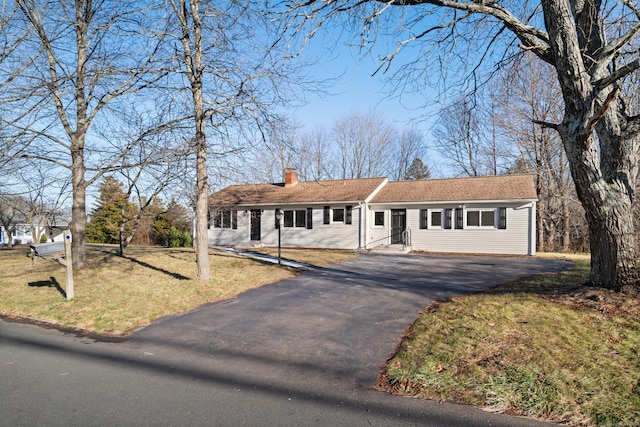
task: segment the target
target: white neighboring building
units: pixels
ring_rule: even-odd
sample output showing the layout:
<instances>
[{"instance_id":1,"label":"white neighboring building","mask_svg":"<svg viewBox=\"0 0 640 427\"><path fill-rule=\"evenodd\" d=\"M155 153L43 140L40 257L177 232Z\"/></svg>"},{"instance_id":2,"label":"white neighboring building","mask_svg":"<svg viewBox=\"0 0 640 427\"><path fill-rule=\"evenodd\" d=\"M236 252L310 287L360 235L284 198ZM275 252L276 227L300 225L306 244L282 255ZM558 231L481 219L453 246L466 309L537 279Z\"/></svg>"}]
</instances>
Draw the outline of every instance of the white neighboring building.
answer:
<instances>
[{"instance_id":1,"label":"white neighboring building","mask_svg":"<svg viewBox=\"0 0 640 427\"><path fill-rule=\"evenodd\" d=\"M13 245L30 244L34 243L31 231L31 225L27 224L17 224L14 231L12 233L12 239ZM65 225L49 227L41 234L47 236L47 241L52 241L51 233L53 235L53 241L63 241L63 231L69 226ZM8 235L3 226L0 226L0 245L8 245Z\"/></svg>"},{"instance_id":2,"label":"white neighboring building","mask_svg":"<svg viewBox=\"0 0 640 427\"><path fill-rule=\"evenodd\" d=\"M31 226L26 224L17 224L11 234L12 238L13 245L27 244L31 244L33 241L31 231ZM2 225L0 227L0 244L4 245L8 245L9 241L9 237L7 232Z\"/></svg>"},{"instance_id":3,"label":"white neighboring building","mask_svg":"<svg viewBox=\"0 0 640 427\"><path fill-rule=\"evenodd\" d=\"M245 185L233 185L209 196L210 215L209 244L227 246L246 244L278 246L278 229L275 215L278 210L283 211L282 234L282 247L360 249L371 249L381 245L407 245L416 250L435 252L493 254L535 255L536 209L537 198L532 175L507 175L484 177L389 182L387 178L377 178L299 182L295 171L287 170L284 183Z\"/></svg>"}]
</instances>

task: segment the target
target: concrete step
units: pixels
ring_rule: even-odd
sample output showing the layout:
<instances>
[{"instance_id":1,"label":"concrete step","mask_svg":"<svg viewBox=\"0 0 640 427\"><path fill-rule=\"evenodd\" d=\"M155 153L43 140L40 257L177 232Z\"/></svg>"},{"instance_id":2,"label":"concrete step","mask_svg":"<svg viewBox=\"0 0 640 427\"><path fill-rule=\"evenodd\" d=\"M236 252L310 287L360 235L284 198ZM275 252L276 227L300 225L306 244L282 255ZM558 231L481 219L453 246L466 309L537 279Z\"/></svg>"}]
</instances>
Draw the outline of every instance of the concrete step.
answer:
<instances>
[{"instance_id":1,"label":"concrete step","mask_svg":"<svg viewBox=\"0 0 640 427\"><path fill-rule=\"evenodd\" d=\"M389 254L404 254L408 253L412 251L412 246L404 246L400 244L394 244L392 245L380 245L375 247L370 250L370 253Z\"/></svg>"}]
</instances>

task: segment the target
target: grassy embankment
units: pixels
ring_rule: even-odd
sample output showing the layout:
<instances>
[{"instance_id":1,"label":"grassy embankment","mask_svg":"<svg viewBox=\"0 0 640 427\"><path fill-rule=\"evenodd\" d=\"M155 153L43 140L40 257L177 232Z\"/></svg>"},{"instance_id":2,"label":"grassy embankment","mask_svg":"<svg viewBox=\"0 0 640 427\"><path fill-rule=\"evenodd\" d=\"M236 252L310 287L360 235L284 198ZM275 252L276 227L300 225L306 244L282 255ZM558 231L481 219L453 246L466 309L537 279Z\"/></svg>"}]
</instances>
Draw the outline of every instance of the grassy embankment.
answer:
<instances>
[{"instance_id":1,"label":"grassy embankment","mask_svg":"<svg viewBox=\"0 0 640 427\"><path fill-rule=\"evenodd\" d=\"M381 375L380 386L399 394L479 406L495 411L546 419L577 425L640 425L640 300L611 292L580 287L589 271L589 258L576 256L574 268L565 274L544 275L502 286L489 292L454 298L428 307L418 318Z\"/></svg>"}]
</instances>

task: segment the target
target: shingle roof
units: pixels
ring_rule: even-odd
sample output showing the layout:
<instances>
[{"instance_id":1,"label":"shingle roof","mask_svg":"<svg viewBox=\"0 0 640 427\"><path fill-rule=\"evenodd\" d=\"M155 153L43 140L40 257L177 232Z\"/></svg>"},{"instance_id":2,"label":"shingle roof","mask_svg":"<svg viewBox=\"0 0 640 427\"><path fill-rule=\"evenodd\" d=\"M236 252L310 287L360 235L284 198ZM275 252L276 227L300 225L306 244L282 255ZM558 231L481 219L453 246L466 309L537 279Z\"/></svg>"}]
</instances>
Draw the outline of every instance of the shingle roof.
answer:
<instances>
[{"instance_id":1,"label":"shingle roof","mask_svg":"<svg viewBox=\"0 0 640 427\"><path fill-rule=\"evenodd\" d=\"M502 200L536 200L537 196L532 175L501 175L497 176L427 180L415 181L402 181L390 182L384 186L380 192L372 199L371 203L450 201Z\"/></svg>"},{"instance_id":2,"label":"shingle roof","mask_svg":"<svg viewBox=\"0 0 640 427\"><path fill-rule=\"evenodd\" d=\"M311 203L334 202L356 202L366 200L387 178L365 178L363 179L335 180L299 182L292 186L286 187L282 184L260 184L232 185L210 195L209 200L209 205L226 206L251 205L260 205L286 203Z\"/></svg>"}]
</instances>

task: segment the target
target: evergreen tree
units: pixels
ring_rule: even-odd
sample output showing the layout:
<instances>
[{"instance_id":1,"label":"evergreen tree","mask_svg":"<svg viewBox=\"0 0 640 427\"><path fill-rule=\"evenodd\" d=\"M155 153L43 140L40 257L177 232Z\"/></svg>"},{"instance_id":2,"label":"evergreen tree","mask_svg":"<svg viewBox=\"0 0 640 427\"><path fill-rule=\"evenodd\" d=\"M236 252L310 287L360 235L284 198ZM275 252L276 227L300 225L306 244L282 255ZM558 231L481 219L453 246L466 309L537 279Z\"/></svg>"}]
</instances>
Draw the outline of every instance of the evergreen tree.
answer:
<instances>
[{"instance_id":1,"label":"evergreen tree","mask_svg":"<svg viewBox=\"0 0 640 427\"><path fill-rule=\"evenodd\" d=\"M91 219L87 226L87 239L91 242L95 242L112 244L119 243L119 229L122 222L135 215L137 209L134 205L128 202L126 194L123 188L123 184L111 176L107 176L102 181L99 188L100 195L97 204L91 212ZM122 214L123 206L125 213L125 219Z\"/></svg>"},{"instance_id":2,"label":"evergreen tree","mask_svg":"<svg viewBox=\"0 0 640 427\"><path fill-rule=\"evenodd\" d=\"M425 165L421 159L416 157L413 161L405 174L404 179L407 180L425 180L430 178L431 174L429 170L427 165Z\"/></svg>"},{"instance_id":3,"label":"evergreen tree","mask_svg":"<svg viewBox=\"0 0 640 427\"><path fill-rule=\"evenodd\" d=\"M173 247L186 246L191 246L192 242L191 234L192 226L192 222L188 215L187 209L172 199L165 210L156 216L153 226L156 244Z\"/></svg>"}]
</instances>

